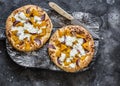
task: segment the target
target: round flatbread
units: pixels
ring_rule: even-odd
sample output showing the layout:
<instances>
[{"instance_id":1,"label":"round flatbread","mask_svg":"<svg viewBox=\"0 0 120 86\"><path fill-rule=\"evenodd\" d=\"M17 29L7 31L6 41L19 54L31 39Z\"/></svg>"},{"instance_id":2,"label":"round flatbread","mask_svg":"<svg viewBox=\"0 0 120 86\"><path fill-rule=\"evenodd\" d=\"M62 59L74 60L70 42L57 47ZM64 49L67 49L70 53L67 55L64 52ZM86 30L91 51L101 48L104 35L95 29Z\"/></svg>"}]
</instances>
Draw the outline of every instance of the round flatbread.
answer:
<instances>
[{"instance_id":1,"label":"round flatbread","mask_svg":"<svg viewBox=\"0 0 120 86\"><path fill-rule=\"evenodd\" d=\"M43 46L44 45L50 36L52 29L53 26L51 21L49 17L45 11L39 7L34 5L27 5L22 7L21 7L13 11L7 19L6 24L6 35L11 45L16 49L20 51L25 51L23 52L36 50Z\"/></svg>"},{"instance_id":2,"label":"round flatbread","mask_svg":"<svg viewBox=\"0 0 120 86\"><path fill-rule=\"evenodd\" d=\"M80 26L76 25L70 25L63 27L57 30L52 36L49 43L48 50L50 56L52 61L60 68L67 72L76 72L83 69L88 66L88 65L91 61L93 57L94 53L94 42L92 37L86 29Z\"/></svg>"}]
</instances>

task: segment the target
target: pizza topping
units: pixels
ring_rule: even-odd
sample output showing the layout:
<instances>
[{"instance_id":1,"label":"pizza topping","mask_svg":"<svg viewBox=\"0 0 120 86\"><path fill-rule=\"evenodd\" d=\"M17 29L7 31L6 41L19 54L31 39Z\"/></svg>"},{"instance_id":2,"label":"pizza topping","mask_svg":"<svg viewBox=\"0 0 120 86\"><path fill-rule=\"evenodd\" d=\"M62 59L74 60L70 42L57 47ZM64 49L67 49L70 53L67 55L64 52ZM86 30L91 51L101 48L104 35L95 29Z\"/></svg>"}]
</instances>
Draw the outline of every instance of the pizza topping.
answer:
<instances>
[{"instance_id":1,"label":"pizza topping","mask_svg":"<svg viewBox=\"0 0 120 86\"><path fill-rule=\"evenodd\" d=\"M74 57L78 52L77 50L73 48L70 52L70 57Z\"/></svg>"},{"instance_id":2,"label":"pizza topping","mask_svg":"<svg viewBox=\"0 0 120 86\"><path fill-rule=\"evenodd\" d=\"M30 12L30 6L26 11L27 14L31 13Z\"/></svg>"},{"instance_id":3,"label":"pizza topping","mask_svg":"<svg viewBox=\"0 0 120 86\"><path fill-rule=\"evenodd\" d=\"M76 63L77 67L78 65L79 67L80 59L77 59Z\"/></svg>"},{"instance_id":4,"label":"pizza topping","mask_svg":"<svg viewBox=\"0 0 120 86\"><path fill-rule=\"evenodd\" d=\"M49 43L48 48L56 49L54 45L50 44Z\"/></svg>"},{"instance_id":5,"label":"pizza topping","mask_svg":"<svg viewBox=\"0 0 120 86\"><path fill-rule=\"evenodd\" d=\"M19 21L12 20L15 22L13 22L13 26L15 26L19 23L21 22Z\"/></svg>"},{"instance_id":6,"label":"pizza topping","mask_svg":"<svg viewBox=\"0 0 120 86\"><path fill-rule=\"evenodd\" d=\"M63 62L65 59L66 55L63 53L61 53L61 55L59 59L59 60Z\"/></svg>"},{"instance_id":7,"label":"pizza topping","mask_svg":"<svg viewBox=\"0 0 120 86\"><path fill-rule=\"evenodd\" d=\"M76 66L76 64L75 63L71 63L69 66L72 68L75 68Z\"/></svg>"},{"instance_id":8,"label":"pizza topping","mask_svg":"<svg viewBox=\"0 0 120 86\"><path fill-rule=\"evenodd\" d=\"M59 39L60 42L64 42L65 41L65 37L63 36L60 38Z\"/></svg>"},{"instance_id":9,"label":"pizza topping","mask_svg":"<svg viewBox=\"0 0 120 86\"><path fill-rule=\"evenodd\" d=\"M41 16L41 21L44 21L45 19L45 14Z\"/></svg>"},{"instance_id":10,"label":"pizza topping","mask_svg":"<svg viewBox=\"0 0 120 86\"><path fill-rule=\"evenodd\" d=\"M60 47L61 51L62 51L66 49L68 47L66 45L62 44L61 45L61 49Z\"/></svg>"},{"instance_id":11,"label":"pizza topping","mask_svg":"<svg viewBox=\"0 0 120 86\"><path fill-rule=\"evenodd\" d=\"M41 40L36 38L34 40L37 45L41 45Z\"/></svg>"},{"instance_id":12,"label":"pizza topping","mask_svg":"<svg viewBox=\"0 0 120 86\"><path fill-rule=\"evenodd\" d=\"M89 51L89 42L85 42L87 43L82 44L83 48Z\"/></svg>"}]
</instances>

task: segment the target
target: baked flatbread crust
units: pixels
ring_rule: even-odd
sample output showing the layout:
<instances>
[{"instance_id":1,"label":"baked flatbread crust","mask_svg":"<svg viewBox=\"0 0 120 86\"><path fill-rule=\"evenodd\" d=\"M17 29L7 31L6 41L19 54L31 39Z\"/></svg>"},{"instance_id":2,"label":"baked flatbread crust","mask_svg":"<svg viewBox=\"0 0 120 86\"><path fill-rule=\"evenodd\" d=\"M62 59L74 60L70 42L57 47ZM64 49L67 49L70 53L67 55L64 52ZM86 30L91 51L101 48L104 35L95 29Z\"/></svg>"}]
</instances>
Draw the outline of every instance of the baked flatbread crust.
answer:
<instances>
[{"instance_id":1,"label":"baked flatbread crust","mask_svg":"<svg viewBox=\"0 0 120 86\"><path fill-rule=\"evenodd\" d=\"M67 72L76 72L83 69L88 66L92 59L94 54L94 41L92 37L88 31L84 28L80 26L76 25L70 25L63 27L59 29L54 33L50 39L48 51L49 53L49 55L51 59L58 67ZM76 59L77 63L76 61L77 65L74 67L76 68L66 67L64 66L59 63L58 60L59 57L57 56L56 55L57 52L60 51L58 46L61 44L59 44L57 47L56 44L57 40L58 42L59 36L59 30L62 34L63 33L67 30L71 32L70 33L74 32L73 36L75 36L75 33L79 33L79 34L83 33L85 36L85 38L83 38L87 41L85 42L89 41L89 50L86 55L88 55L84 58L79 58L77 61ZM65 35L68 33L63 34Z\"/></svg>"},{"instance_id":2,"label":"baked flatbread crust","mask_svg":"<svg viewBox=\"0 0 120 86\"><path fill-rule=\"evenodd\" d=\"M7 19L6 22L6 35L8 40L12 46L16 49L20 51L25 51L23 52L36 50L38 49L44 45L49 38L51 33L52 29L53 26L51 21L49 17L45 11L41 8L35 5L25 5L27 6L23 6L13 11ZM14 17L16 13L21 12L27 13L25 12L30 11L34 9L37 10L39 13L43 15L44 13L45 17L45 22L47 23L46 30L46 34L43 36L37 39L37 41L41 42L37 45L35 44L31 45L30 49L21 48L27 46L23 43L22 45L17 45L17 47L14 41L12 41L11 31L12 25L13 27L12 17ZM31 40L30 42L27 43L30 44Z\"/></svg>"}]
</instances>

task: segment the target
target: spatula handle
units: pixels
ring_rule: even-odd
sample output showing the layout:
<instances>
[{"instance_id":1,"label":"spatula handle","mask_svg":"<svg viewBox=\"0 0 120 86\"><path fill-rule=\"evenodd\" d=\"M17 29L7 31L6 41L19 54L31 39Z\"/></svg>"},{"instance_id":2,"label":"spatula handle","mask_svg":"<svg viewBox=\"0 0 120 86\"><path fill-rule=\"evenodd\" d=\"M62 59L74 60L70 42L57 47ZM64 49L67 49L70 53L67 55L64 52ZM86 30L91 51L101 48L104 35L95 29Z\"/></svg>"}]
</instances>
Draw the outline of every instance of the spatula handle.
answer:
<instances>
[{"instance_id":1,"label":"spatula handle","mask_svg":"<svg viewBox=\"0 0 120 86\"><path fill-rule=\"evenodd\" d=\"M52 8L58 13L66 18L70 20L73 20L75 18L73 16L68 13L55 3L53 2L49 2L49 6Z\"/></svg>"}]
</instances>

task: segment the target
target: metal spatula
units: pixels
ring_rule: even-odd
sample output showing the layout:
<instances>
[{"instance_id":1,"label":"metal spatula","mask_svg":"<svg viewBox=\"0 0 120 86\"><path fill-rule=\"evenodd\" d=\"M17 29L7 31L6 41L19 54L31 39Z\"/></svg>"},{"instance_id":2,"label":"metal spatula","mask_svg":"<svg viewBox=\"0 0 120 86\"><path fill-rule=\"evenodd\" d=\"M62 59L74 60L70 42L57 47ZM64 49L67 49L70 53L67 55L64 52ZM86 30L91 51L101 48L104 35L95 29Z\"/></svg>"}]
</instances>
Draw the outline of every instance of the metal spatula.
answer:
<instances>
[{"instance_id":1,"label":"metal spatula","mask_svg":"<svg viewBox=\"0 0 120 86\"><path fill-rule=\"evenodd\" d=\"M79 21L73 17L73 16L68 13L55 3L53 2L49 2L49 6L52 8L58 13L66 18L71 21L71 24L78 25L82 25L83 26L80 21Z\"/></svg>"}]
</instances>

